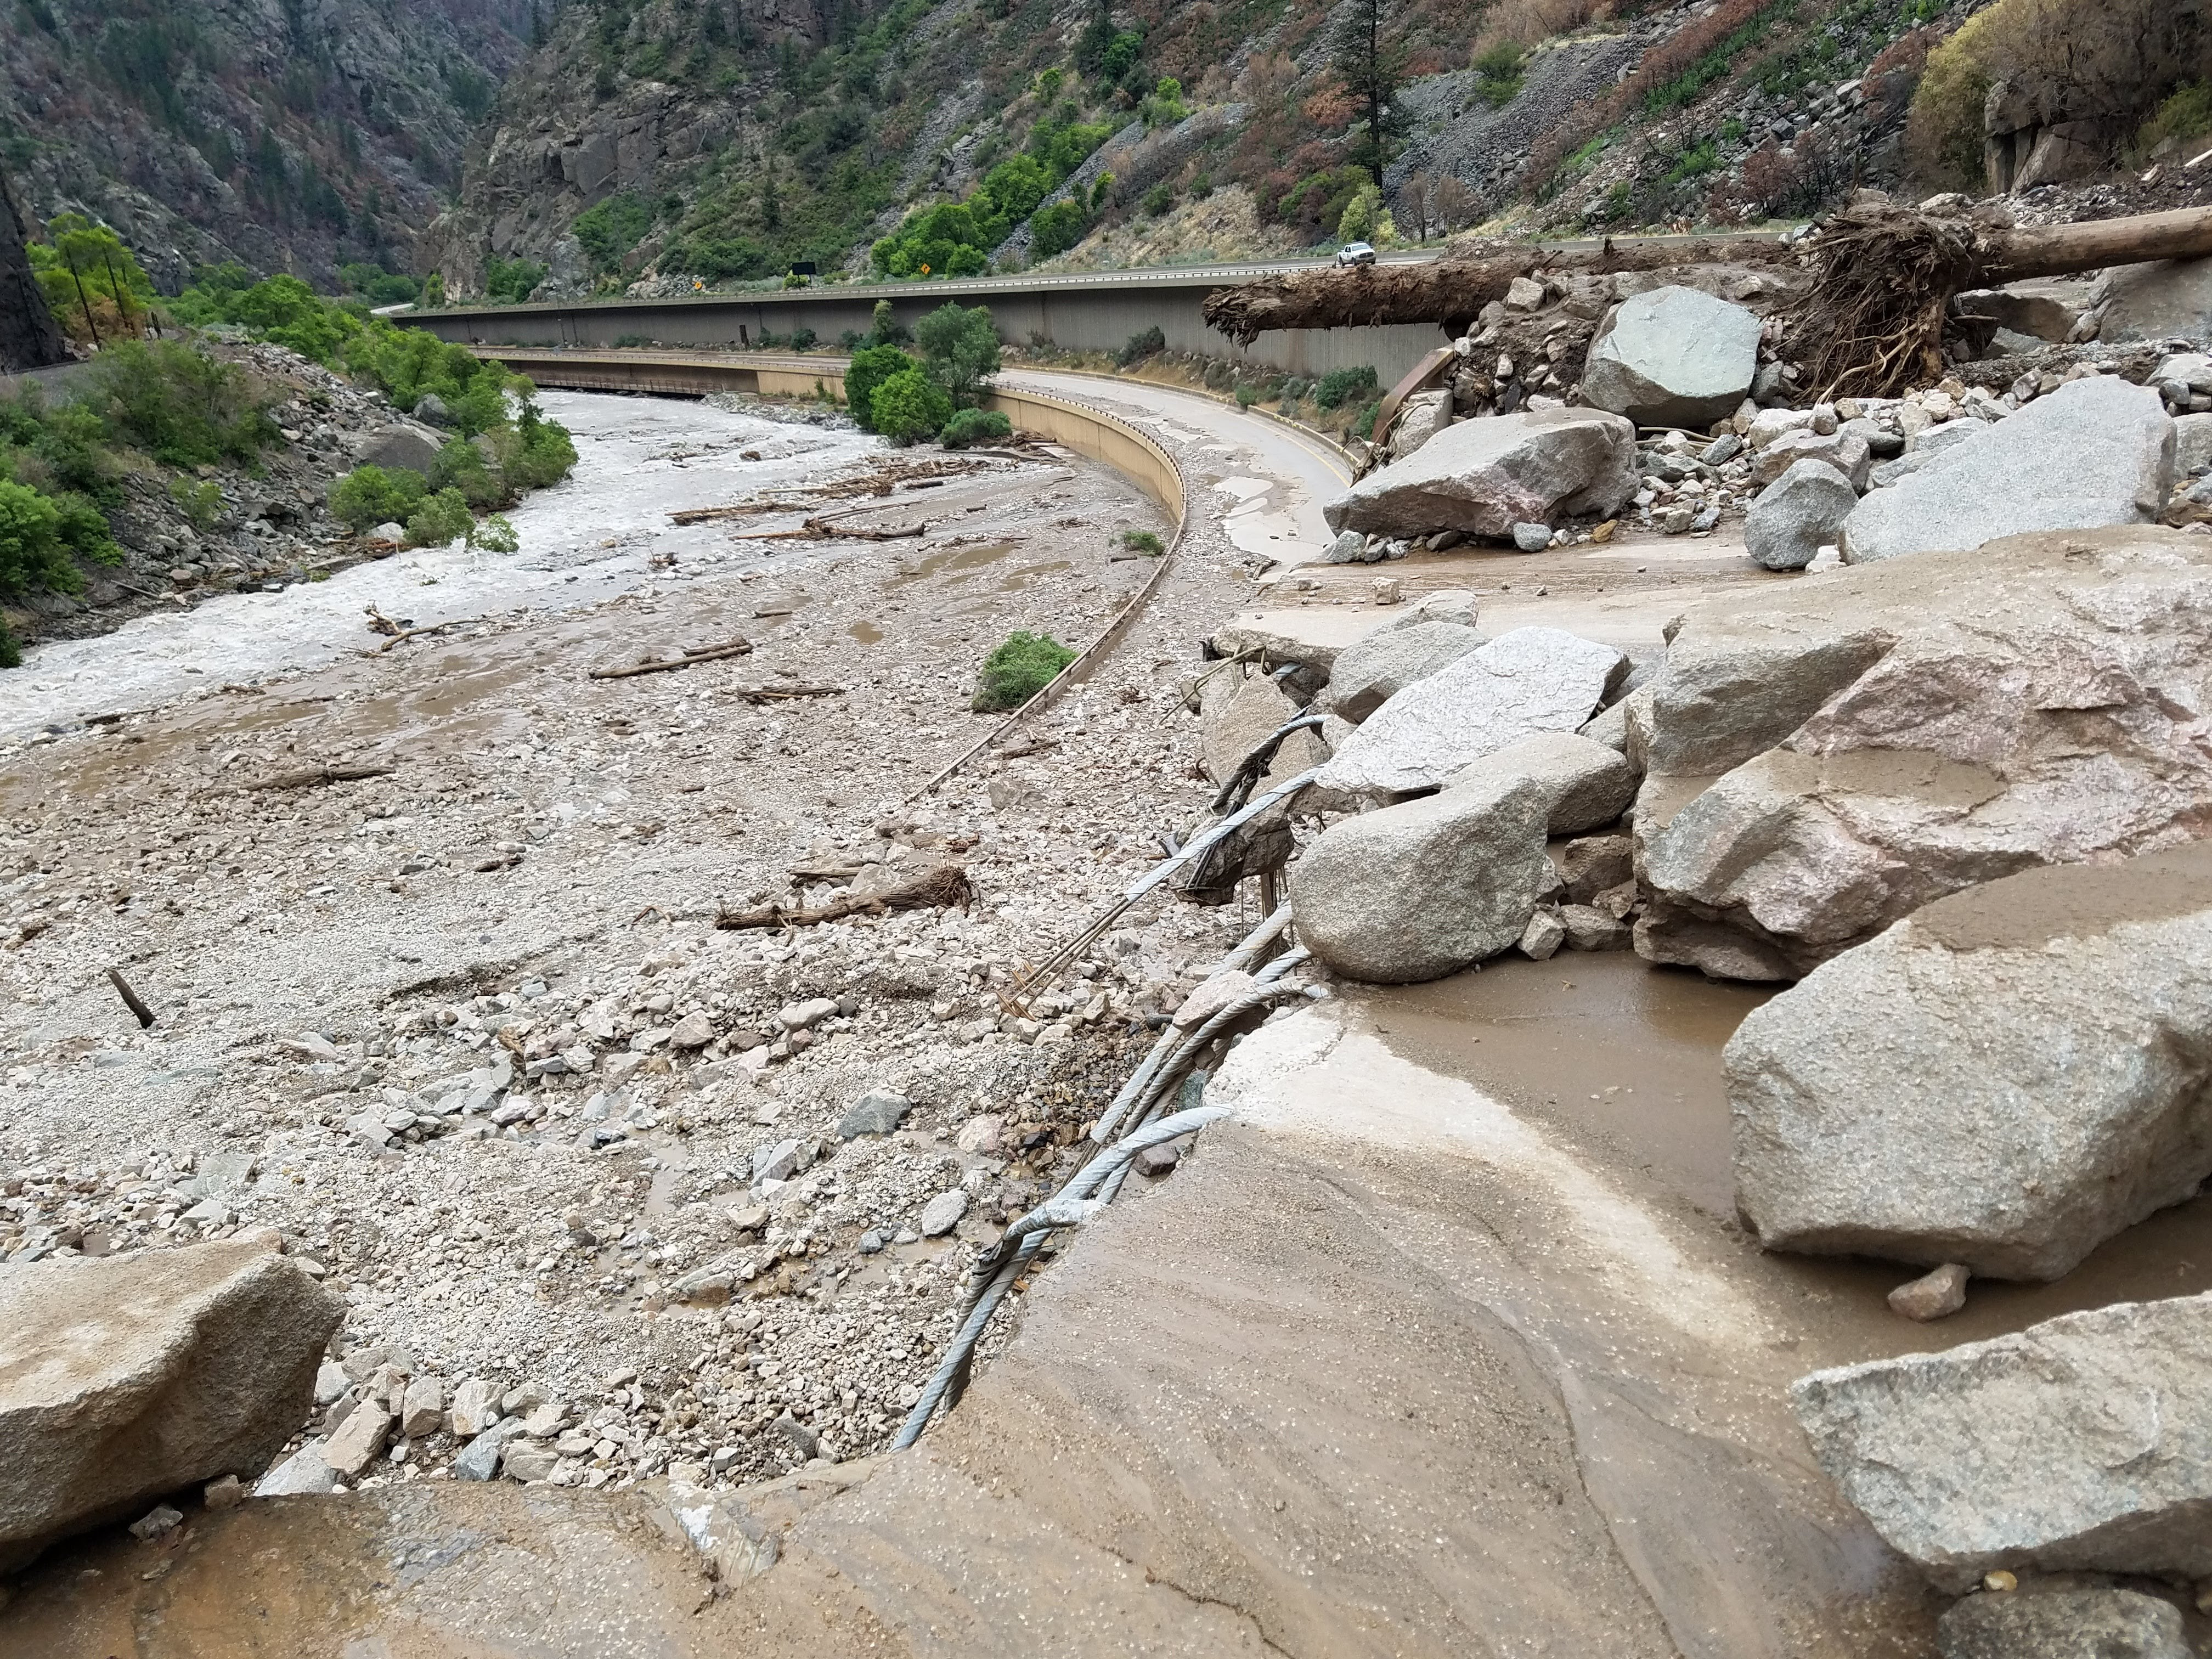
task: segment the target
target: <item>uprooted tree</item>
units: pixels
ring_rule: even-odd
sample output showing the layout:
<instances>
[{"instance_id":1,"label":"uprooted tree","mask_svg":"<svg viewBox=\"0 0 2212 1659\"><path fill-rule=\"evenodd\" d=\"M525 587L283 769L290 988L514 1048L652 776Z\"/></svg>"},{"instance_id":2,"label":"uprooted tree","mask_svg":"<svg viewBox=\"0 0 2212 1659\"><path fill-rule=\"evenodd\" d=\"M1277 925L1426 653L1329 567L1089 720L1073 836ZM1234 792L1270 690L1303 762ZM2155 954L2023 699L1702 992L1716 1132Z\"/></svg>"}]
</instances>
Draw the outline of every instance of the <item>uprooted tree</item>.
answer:
<instances>
[{"instance_id":1,"label":"uprooted tree","mask_svg":"<svg viewBox=\"0 0 2212 1659\"><path fill-rule=\"evenodd\" d=\"M1891 396L1941 376L1941 330L1950 299L1961 291L2127 264L2212 256L2212 207L2050 227L2012 228L1880 205L1840 211L1795 246L1761 237L1638 244L1575 252L1538 246L1421 264L1306 270L1218 290L1204 303L1206 322L1243 345L1273 330L1435 322L1454 335L1467 331L1486 304L1502 299L1516 277L1541 274L1594 275L1702 264L1810 264L1814 280L1804 295L1787 309L1786 354L1803 369L1800 383L1826 395Z\"/></svg>"}]
</instances>

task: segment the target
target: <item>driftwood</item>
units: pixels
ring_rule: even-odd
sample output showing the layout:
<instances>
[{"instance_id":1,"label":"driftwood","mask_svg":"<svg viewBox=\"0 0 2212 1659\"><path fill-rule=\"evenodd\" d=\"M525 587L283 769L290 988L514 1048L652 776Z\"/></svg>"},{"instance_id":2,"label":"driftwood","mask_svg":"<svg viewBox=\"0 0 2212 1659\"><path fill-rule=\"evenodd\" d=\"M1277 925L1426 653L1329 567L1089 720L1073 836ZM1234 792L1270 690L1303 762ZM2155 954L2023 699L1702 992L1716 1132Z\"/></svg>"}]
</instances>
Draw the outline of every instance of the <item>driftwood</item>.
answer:
<instances>
[{"instance_id":1,"label":"driftwood","mask_svg":"<svg viewBox=\"0 0 2212 1659\"><path fill-rule=\"evenodd\" d=\"M112 968L106 971L108 978L130 1012L137 1019L143 1029L149 1029L155 1024L156 1017L145 1002L140 998L118 969Z\"/></svg>"},{"instance_id":2,"label":"driftwood","mask_svg":"<svg viewBox=\"0 0 2212 1659\"><path fill-rule=\"evenodd\" d=\"M827 685L793 685L790 686L768 686L742 690L736 694L742 701L757 705L785 701L846 694L846 688Z\"/></svg>"},{"instance_id":3,"label":"driftwood","mask_svg":"<svg viewBox=\"0 0 2212 1659\"><path fill-rule=\"evenodd\" d=\"M823 517L809 517L802 529L763 532L743 538L749 540L818 539L847 538L876 542L916 538L927 533L927 521L921 521L908 526L889 529L873 529L841 526Z\"/></svg>"},{"instance_id":4,"label":"driftwood","mask_svg":"<svg viewBox=\"0 0 2212 1659\"><path fill-rule=\"evenodd\" d=\"M718 929L730 930L808 926L861 915L883 915L896 911L963 905L973 896L964 868L957 863L939 866L910 882L872 896L848 896L815 908L790 908L773 904L739 913L719 908L714 923Z\"/></svg>"},{"instance_id":5,"label":"driftwood","mask_svg":"<svg viewBox=\"0 0 2212 1659\"><path fill-rule=\"evenodd\" d=\"M1806 370L1802 384L1821 397L1891 395L1940 376L1942 324L1950 299L1960 291L2134 263L2212 257L2212 208L2190 208L2144 216L2048 227L2011 228L1884 206L1836 213L1808 240L1795 246L1759 238L1613 246L1581 252L1538 247L1416 264L1301 271L1215 291L1203 305L1206 323L1243 344L1270 330L1434 323L1457 335L1516 277L1537 271L1595 275L1693 264L1810 264L1812 288L1790 308L1786 353Z\"/></svg>"},{"instance_id":6,"label":"driftwood","mask_svg":"<svg viewBox=\"0 0 2212 1659\"><path fill-rule=\"evenodd\" d=\"M702 648L672 659L651 659L619 667L590 670L588 678L594 680L615 680L687 668L698 664L727 659L748 653L753 647L749 641L740 638L719 646Z\"/></svg>"},{"instance_id":7,"label":"driftwood","mask_svg":"<svg viewBox=\"0 0 2212 1659\"><path fill-rule=\"evenodd\" d=\"M397 768L383 764L341 764L321 766L280 774L247 783L242 787L248 792L276 789L286 789L370 779L392 774Z\"/></svg>"}]
</instances>

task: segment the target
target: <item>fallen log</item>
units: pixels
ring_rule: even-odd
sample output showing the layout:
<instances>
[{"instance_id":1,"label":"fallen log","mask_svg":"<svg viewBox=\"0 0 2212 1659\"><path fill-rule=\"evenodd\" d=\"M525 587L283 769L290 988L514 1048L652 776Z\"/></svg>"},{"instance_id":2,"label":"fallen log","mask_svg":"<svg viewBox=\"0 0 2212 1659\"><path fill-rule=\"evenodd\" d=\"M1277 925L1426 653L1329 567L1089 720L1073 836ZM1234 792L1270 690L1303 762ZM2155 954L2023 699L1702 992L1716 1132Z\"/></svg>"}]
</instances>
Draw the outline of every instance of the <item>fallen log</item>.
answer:
<instances>
[{"instance_id":1,"label":"fallen log","mask_svg":"<svg viewBox=\"0 0 2212 1659\"><path fill-rule=\"evenodd\" d=\"M736 694L742 701L757 705L784 701L845 694L846 688L826 685L793 685L751 688L742 690Z\"/></svg>"},{"instance_id":2,"label":"fallen log","mask_svg":"<svg viewBox=\"0 0 2212 1659\"><path fill-rule=\"evenodd\" d=\"M1605 246L1595 250L1573 251L1535 245L1477 258L1450 258L1427 263L1302 270L1216 290L1203 303L1206 323L1243 345L1274 330L1432 323L1462 334L1486 303L1503 300L1513 280L1539 271L1595 275L1698 264L1795 264L1795 250L1771 236Z\"/></svg>"},{"instance_id":3,"label":"fallen log","mask_svg":"<svg viewBox=\"0 0 2212 1659\"><path fill-rule=\"evenodd\" d=\"M927 533L927 521L920 521L908 526L884 529L844 527L820 516L807 519L801 529L755 533L740 539L757 540L805 539L811 540L844 538L876 542L916 538Z\"/></svg>"},{"instance_id":4,"label":"fallen log","mask_svg":"<svg viewBox=\"0 0 2212 1659\"><path fill-rule=\"evenodd\" d=\"M156 1017L118 969L111 968L107 970L107 978L142 1029L150 1029L156 1022Z\"/></svg>"},{"instance_id":5,"label":"fallen log","mask_svg":"<svg viewBox=\"0 0 2212 1659\"><path fill-rule=\"evenodd\" d=\"M707 647L671 659L652 659L618 667L590 670L588 678L594 680L615 680L687 668L698 664L723 659L747 653L753 648L750 641L742 638L715 647Z\"/></svg>"},{"instance_id":6,"label":"fallen log","mask_svg":"<svg viewBox=\"0 0 2212 1659\"><path fill-rule=\"evenodd\" d=\"M2130 264L2212 257L2212 207L2062 225L2015 228L1881 205L1832 215L1808 241L1794 246L1764 238L1652 243L1573 252L1535 246L1477 258L1447 258L1429 264L1300 271L1215 291L1202 307L1206 323L1243 344L1270 330L1431 323L1457 335L1516 277L1537 272L1596 275L1691 264L1811 263L1814 279L1806 294L1784 313L1790 321L1785 353L1806 370L1801 383L1820 396L1890 396L1942 376L1941 334L1948 302L1959 291Z\"/></svg>"},{"instance_id":7,"label":"fallen log","mask_svg":"<svg viewBox=\"0 0 2212 1659\"><path fill-rule=\"evenodd\" d=\"M247 783L242 787L248 792L276 789L286 789L370 779L392 775L397 768L385 764L339 764L320 766L280 774Z\"/></svg>"},{"instance_id":8,"label":"fallen log","mask_svg":"<svg viewBox=\"0 0 2212 1659\"><path fill-rule=\"evenodd\" d=\"M872 896L848 896L815 908L792 908L773 904L739 913L718 908L714 925L721 931L814 925L861 915L883 915L896 911L967 904L973 896L963 866L953 863L935 867L913 881Z\"/></svg>"}]
</instances>

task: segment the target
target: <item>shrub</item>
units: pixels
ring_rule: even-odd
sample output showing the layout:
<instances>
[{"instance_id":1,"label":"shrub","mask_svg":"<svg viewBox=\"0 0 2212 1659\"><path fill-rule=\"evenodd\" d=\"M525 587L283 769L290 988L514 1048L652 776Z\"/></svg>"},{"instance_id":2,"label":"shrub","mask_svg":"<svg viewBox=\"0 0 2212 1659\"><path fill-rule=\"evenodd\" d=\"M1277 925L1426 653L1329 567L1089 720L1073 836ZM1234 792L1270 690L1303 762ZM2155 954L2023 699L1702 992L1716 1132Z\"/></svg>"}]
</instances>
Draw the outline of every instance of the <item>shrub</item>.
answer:
<instances>
[{"instance_id":1,"label":"shrub","mask_svg":"<svg viewBox=\"0 0 2212 1659\"><path fill-rule=\"evenodd\" d=\"M817 334L810 328L802 327L794 330L791 337L791 349L801 352L811 350L817 343Z\"/></svg>"},{"instance_id":2,"label":"shrub","mask_svg":"<svg viewBox=\"0 0 2212 1659\"><path fill-rule=\"evenodd\" d=\"M90 503L77 496L55 498L29 486L0 479L0 597L16 597L33 592L76 592L84 584L74 555L107 564L120 556L109 538L106 521Z\"/></svg>"},{"instance_id":3,"label":"shrub","mask_svg":"<svg viewBox=\"0 0 2212 1659\"><path fill-rule=\"evenodd\" d=\"M1322 377L1315 390L1315 402L1323 410L1334 410L1359 396L1374 394L1380 389L1376 373L1371 366L1334 369Z\"/></svg>"},{"instance_id":4,"label":"shrub","mask_svg":"<svg viewBox=\"0 0 2212 1659\"><path fill-rule=\"evenodd\" d=\"M487 298L500 303L521 303L544 280L548 270L544 264L523 259L509 261L493 257L487 261L485 283Z\"/></svg>"},{"instance_id":5,"label":"shrub","mask_svg":"<svg viewBox=\"0 0 2212 1659\"><path fill-rule=\"evenodd\" d=\"M1131 531L1123 532L1121 542L1126 550L1152 556L1158 556L1164 553L1164 544L1160 537L1154 532L1147 531Z\"/></svg>"},{"instance_id":6,"label":"shrub","mask_svg":"<svg viewBox=\"0 0 2212 1659\"><path fill-rule=\"evenodd\" d=\"M1173 205L1174 191L1170 185L1163 183L1154 186L1144 195L1140 204L1141 210L1146 216L1156 218L1166 214Z\"/></svg>"},{"instance_id":7,"label":"shrub","mask_svg":"<svg viewBox=\"0 0 2212 1659\"><path fill-rule=\"evenodd\" d=\"M519 550L519 537L510 521L501 515L493 514L474 524L467 534L466 544L470 547L499 554L512 554Z\"/></svg>"},{"instance_id":8,"label":"shrub","mask_svg":"<svg viewBox=\"0 0 2212 1659\"><path fill-rule=\"evenodd\" d=\"M389 470L368 464L352 471L333 486L327 502L332 515L358 535L381 523L392 522L405 524L428 492L428 483L421 474L406 468Z\"/></svg>"},{"instance_id":9,"label":"shrub","mask_svg":"<svg viewBox=\"0 0 2212 1659\"><path fill-rule=\"evenodd\" d=\"M844 383L848 410L864 430L876 430L872 395L886 380L915 367L912 359L895 346L886 344L868 348L854 354L848 365Z\"/></svg>"},{"instance_id":10,"label":"shrub","mask_svg":"<svg viewBox=\"0 0 2212 1659\"><path fill-rule=\"evenodd\" d=\"M0 668L11 668L20 666L21 659L20 645L3 621L0 621Z\"/></svg>"},{"instance_id":11,"label":"shrub","mask_svg":"<svg viewBox=\"0 0 2212 1659\"><path fill-rule=\"evenodd\" d=\"M610 197L577 216L570 227L596 275L608 275L618 270L626 256L651 228L655 216L652 204L636 195L626 192Z\"/></svg>"},{"instance_id":12,"label":"shrub","mask_svg":"<svg viewBox=\"0 0 2212 1659\"><path fill-rule=\"evenodd\" d=\"M903 447L937 434L946 425L954 412L951 396L918 367L909 367L875 386L870 402L875 431Z\"/></svg>"},{"instance_id":13,"label":"shrub","mask_svg":"<svg viewBox=\"0 0 2212 1659\"><path fill-rule=\"evenodd\" d=\"M1493 106L1505 104L1518 94L1525 80L1526 49L1517 42L1503 40L1474 55L1472 63L1479 94Z\"/></svg>"},{"instance_id":14,"label":"shrub","mask_svg":"<svg viewBox=\"0 0 2212 1659\"><path fill-rule=\"evenodd\" d=\"M471 535L476 521L465 497L456 489L447 489L424 497L405 524L410 545L443 547L461 538Z\"/></svg>"},{"instance_id":15,"label":"shrub","mask_svg":"<svg viewBox=\"0 0 2212 1659\"><path fill-rule=\"evenodd\" d=\"M221 487L212 480L197 482L181 477L172 480L167 489L173 501L194 530L204 535L213 529L223 507Z\"/></svg>"},{"instance_id":16,"label":"shrub","mask_svg":"<svg viewBox=\"0 0 2212 1659\"><path fill-rule=\"evenodd\" d=\"M1115 354L1115 361L1120 367L1127 368L1151 356L1165 351L1167 344L1163 330L1158 325L1153 325L1140 332L1131 336L1124 348Z\"/></svg>"},{"instance_id":17,"label":"shrub","mask_svg":"<svg viewBox=\"0 0 2212 1659\"><path fill-rule=\"evenodd\" d=\"M1973 18L1930 52L1909 109L1904 136L1905 152L1917 173L1927 179L1978 186L1983 177L1984 108L1991 77L1976 46L1999 9L1992 8Z\"/></svg>"},{"instance_id":18,"label":"shrub","mask_svg":"<svg viewBox=\"0 0 2212 1659\"><path fill-rule=\"evenodd\" d=\"M955 408L972 408L988 380L1001 366L1000 345L989 310L950 303L923 317L915 328L915 339L922 352L924 369L948 393Z\"/></svg>"},{"instance_id":19,"label":"shrub","mask_svg":"<svg viewBox=\"0 0 2212 1659\"><path fill-rule=\"evenodd\" d=\"M2157 146L2167 138L2187 139L2212 132L2212 82L2187 82L2160 105L2154 115L2137 131L2130 151L2138 166L2149 160Z\"/></svg>"},{"instance_id":20,"label":"shrub","mask_svg":"<svg viewBox=\"0 0 2212 1659\"><path fill-rule=\"evenodd\" d=\"M1008 417L1000 411L975 409L957 410L938 434L938 441L946 448L957 449L968 447L978 442L1009 438L1012 430Z\"/></svg>"},{"instance_id":21,"label":"shrub","mask_svg":"<svg viewBox=\"0 0 2212 1659\"><path fill-rule=\"evenodd\" d=\"M1077 653L1047 635L1019 631L1013 633L986 658L971 706L977 713L1016 709L1048 684L1075 659Z\"/></svg>"},{"instance_id":22,"label":"shrub","mask_svg":"<svg viewBox=\"0 0 2212 1659\"><path fill-rule=\"evenodd\" d=\"M1048 258L1078 246L1089 228L1089 216L1083 204L1072 200L1053 204L1038 210L1030 219L1033 247L1039 258Z\"/></svg>"},{"instance_id":23,"label":"shrub","mask_svg":"<svg viewBox=\"0 0 2212 1659\"><path fill-rule=\"evenodd\" d=\"M897 345L911 342L912 332L896 320L893 303L888 300L878 300L874 305L872 313L872 329L866 343L876 346Z\"/></svg>"},{"instance_id":24,"label":"shrub","mask_svg":"<svg viewBox=\"0 0 2212 1659\"><path fill-rule=\"evenodd\" d=\"M131 340L110 348L96 362L92 373L94 399L112 428L165 464L186 467L228 459L249 460L277 434L264 407L264 399L241 369L173 340L152 344Z\"/></svg>"}]
</instances>

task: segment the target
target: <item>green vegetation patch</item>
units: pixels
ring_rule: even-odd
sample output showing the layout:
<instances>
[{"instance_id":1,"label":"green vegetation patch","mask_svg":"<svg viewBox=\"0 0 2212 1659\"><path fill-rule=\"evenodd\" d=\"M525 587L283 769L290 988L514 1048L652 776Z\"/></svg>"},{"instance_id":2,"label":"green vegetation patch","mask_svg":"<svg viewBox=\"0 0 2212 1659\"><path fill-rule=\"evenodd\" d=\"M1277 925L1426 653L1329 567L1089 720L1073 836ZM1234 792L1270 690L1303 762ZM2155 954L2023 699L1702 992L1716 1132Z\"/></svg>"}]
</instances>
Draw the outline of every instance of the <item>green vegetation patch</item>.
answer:
<instances>
[{"instance_id":1,"label":"green vegetation patch","mask_svg":"<svg viewBox=\"0 0 2212 1659\"><path fill-rule=\"evenodd\" d=\"M1016 709L1044 688L1074 660L1078 653L1047 635L1019 631L1013 633L986 658L971 706L977 713Z\"/></svg>"}]
</instances>

